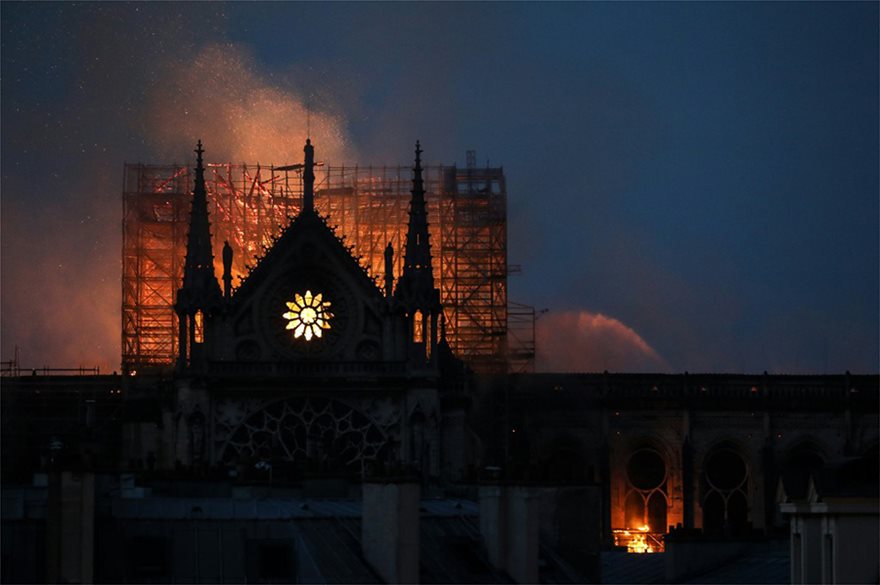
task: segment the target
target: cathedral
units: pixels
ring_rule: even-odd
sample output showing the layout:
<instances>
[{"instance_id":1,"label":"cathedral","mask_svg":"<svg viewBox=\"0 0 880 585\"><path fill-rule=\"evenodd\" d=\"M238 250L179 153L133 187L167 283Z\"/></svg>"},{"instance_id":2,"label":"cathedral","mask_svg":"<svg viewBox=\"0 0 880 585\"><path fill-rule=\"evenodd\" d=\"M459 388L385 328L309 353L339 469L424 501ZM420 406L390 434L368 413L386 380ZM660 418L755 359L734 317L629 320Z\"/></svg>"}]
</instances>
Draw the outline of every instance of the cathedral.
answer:
<instances>
[{"instance_id":1,"label":"cathedral","mask_svg":"<svg viewBox=\"0 0 880 585\"><path fill-rule=\"evenodd\" d=\"M188 467L245 466L262 459L291 472L296 468L357 473L361 478L373 469L412 467L428 479L439 479L441 471L461 475L463 453L441 450L441 442L461 445L463 428L443 428L444 411L461 407L449 391L461 384L440 382L463 371L446 343L438 290L434 284L420 145L416 144L406 249L395 251L389 243L385 251L387 271L380 289L314 206L314 147L308 139L304 149L302 210L258 260L238 287L232 288L231 263L236 251L224 243L222 289L215 275L201 145L198 149L183 282L174 307L179 323L179 354L173 382L174 408L163 412L163 432L151 437L141 429L132 432L141 437L126 455L133 459L156 458L159 466L182 465ZM395 283L392 269L395 252L404 254L403 272Z\"/></svg>"},{"instance_id":2,"label":"cathedral","mask_svg":"<svg viewBox=\"0 0 880 585\"><path fill-rule=\"evenodd\" d=\"M246 252L224 242L220 277L214 257L202 144L198 142L181 284L172 303L177 325L175 365L162 370L71 376L17 372L2 385L3 582L262 582L619 582L876 582L878 441L878 379L876 375L664 374L546 374L475 372L451 348L435 273L421 147L416 143L406 233L402 248L384 247L385 273L373 278L315 204L315 147L306 139L302 169L302 207L233 287L233 259Z\"/></svg>"}]
</instances>

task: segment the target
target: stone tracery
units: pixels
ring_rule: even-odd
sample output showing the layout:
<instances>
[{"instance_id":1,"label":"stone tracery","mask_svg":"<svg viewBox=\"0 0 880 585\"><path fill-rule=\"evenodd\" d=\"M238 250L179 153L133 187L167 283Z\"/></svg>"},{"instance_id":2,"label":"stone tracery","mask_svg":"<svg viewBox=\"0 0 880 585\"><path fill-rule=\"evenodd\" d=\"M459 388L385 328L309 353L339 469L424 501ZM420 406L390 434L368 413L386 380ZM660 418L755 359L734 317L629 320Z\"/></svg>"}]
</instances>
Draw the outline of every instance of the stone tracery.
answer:
<instances>
[{"instance_id":1,"label":"stone tracery","mask_svg":"<svg viewBox=\"0 0 880 585\"><path fill-rule=\"evenodd\" d=\"M385 460L393 437L397 433L398 413L393 404L368 404L363 410L340 400L318 397L294 397L269 403L256 400L237 401L227 400L218 405L215 428L215 443L220 460L227 463L250 458L264 458L288 462L314 462L326 470L349 470L362 471L368 462ZM377 420L367 414L369 412L382 412L382 417Z\"/></svg>"}]
</instances>

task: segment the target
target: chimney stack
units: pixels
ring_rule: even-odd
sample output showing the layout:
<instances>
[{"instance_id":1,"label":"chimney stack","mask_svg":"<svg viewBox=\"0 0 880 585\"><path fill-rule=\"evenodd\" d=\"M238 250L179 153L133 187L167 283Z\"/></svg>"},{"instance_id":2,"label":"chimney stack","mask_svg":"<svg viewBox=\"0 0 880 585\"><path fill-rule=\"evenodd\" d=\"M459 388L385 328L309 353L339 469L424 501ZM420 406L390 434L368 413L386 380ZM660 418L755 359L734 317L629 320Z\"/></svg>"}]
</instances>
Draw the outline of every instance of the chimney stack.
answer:
<instances>
[{"instance_id":1,"label":"chimney stack","mask_svg":"<svg viewBox=\"0 0 880 585\"><path fill-rule=\"evenodd\" d=\"M490 562L496 569L504 571L517 583L538 583L538 561L539 533L538 500L534 490L521 486L497 485L485 485L480 488L479 496L480 529Z\"/></svg>"},{"instance_id":2,"label":"chimney stack","mask_svg":"<svg viewBox=\"0 0 880 585\"><path fill-rule=\"evenodd\" d=\"M94 473L75 473L64 471L51 474L48 495L48 512L46 526L46 577L48 583L93 583L94 569L95 484Z\"/></svg>"},{"instance_id":3,"label":"chimney stack","mask_svg":"<svg viewBox=\"0 0 880 585\"><path fill-rule=\"evenodd\" d=\"M362 511L362 551L367 561L386 583L418 583L420 546L419 531L420 484L412 480L384 479L365 482L362 487L363 494Z\"/></svg>"}]
</instances>

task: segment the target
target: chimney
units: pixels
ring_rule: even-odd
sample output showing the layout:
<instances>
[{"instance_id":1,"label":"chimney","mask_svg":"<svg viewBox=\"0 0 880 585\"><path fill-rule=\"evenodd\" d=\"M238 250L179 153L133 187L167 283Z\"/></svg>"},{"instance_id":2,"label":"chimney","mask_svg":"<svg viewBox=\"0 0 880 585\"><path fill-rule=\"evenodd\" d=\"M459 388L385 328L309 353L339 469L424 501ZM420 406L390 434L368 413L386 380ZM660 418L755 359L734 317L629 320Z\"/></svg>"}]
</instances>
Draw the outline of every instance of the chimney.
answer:
<instances>
[{"instance_id":1,"label":"chimney","mask_svg":"<svg viewBox=\"0 0 880 585\"><path fill-rule=\"evenodd\" d=\"M538 499L533 490L522 486L494 485L480 486L479 499L480 529L490 562L496 569L504 571L517 583L538 583L538 562L539 534Z\"/></svg>"},{"instance_id":2,"label":"chimney","mask_svg":"<svg viewBox=\"0 0 880 585\"><path fill-rule=\"evenodd\" d=\"M489 561L494 567L503 570L506 566L506 557L507 549L506 538L507 534L506 515L506 492L503 486L497 485L486 485L479 488L479 522L480 530Z\"/></svg>"},{"instance_id":3,"label":"chimney","mask_svg":"<svg viewBox=\"0 0 880 585\"><path fill-rule=\"evenodd\" d=\"M48 495L48 511L46 527L46 573L47 583L92 583L94 574L95 476L91 473L76 474L69 471L51 474Z\"/></svg>"},{"instance_id":4,"label":"chimney","mask_svg":"<svg viewBox=\"0 0 880 585\"><path fill-rule=\"evenodd\" d=\"M386 583L419 583L419 559L420 551L419 530L420 484L415 480L367 480L362 486L362 550L366 560Z\"/></svg>"}]
</instances>

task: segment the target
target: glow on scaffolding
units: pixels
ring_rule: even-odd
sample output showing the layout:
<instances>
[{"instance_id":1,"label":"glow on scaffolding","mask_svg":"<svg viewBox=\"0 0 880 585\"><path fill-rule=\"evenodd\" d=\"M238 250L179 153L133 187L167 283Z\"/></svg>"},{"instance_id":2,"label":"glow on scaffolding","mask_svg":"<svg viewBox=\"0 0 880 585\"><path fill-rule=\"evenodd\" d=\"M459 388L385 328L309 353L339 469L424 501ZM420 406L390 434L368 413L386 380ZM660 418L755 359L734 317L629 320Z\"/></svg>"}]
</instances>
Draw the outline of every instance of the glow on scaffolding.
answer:
<instances>
[{"instance_id":1,"label":"glow on scaffolding","mask_svg":"<svg viewBox=\"0 0 880 585\"><path fill-rule=\"evenodd\" d=\"M533 339L525 341L526 353L508 346L506 191L503 169L435 166L424 168L426 195L435 262L434 271L445 313L447 339L453 351L478 370L503 370L510 355L533 361ZM125 168L123 200L123 243L122 356L125 367L172 365L177 352L176 316L172 310L174 295L180 285L192 184L189 168L180 166L128 164ZM223 274L221 245L227 239L235 252L231 270L235 285L258 260L300 210L302 193L301 169L264 167L253 165L207 164L206 176L216 272ZM385 273L384 250L388 243L402 251L405 240L411 184L411 167L336 167L325 164L317 170L315 204L373 277L380 278ZM400 276L404 254L394 255L394 276Z\"/></svg>"}]
</instances>

